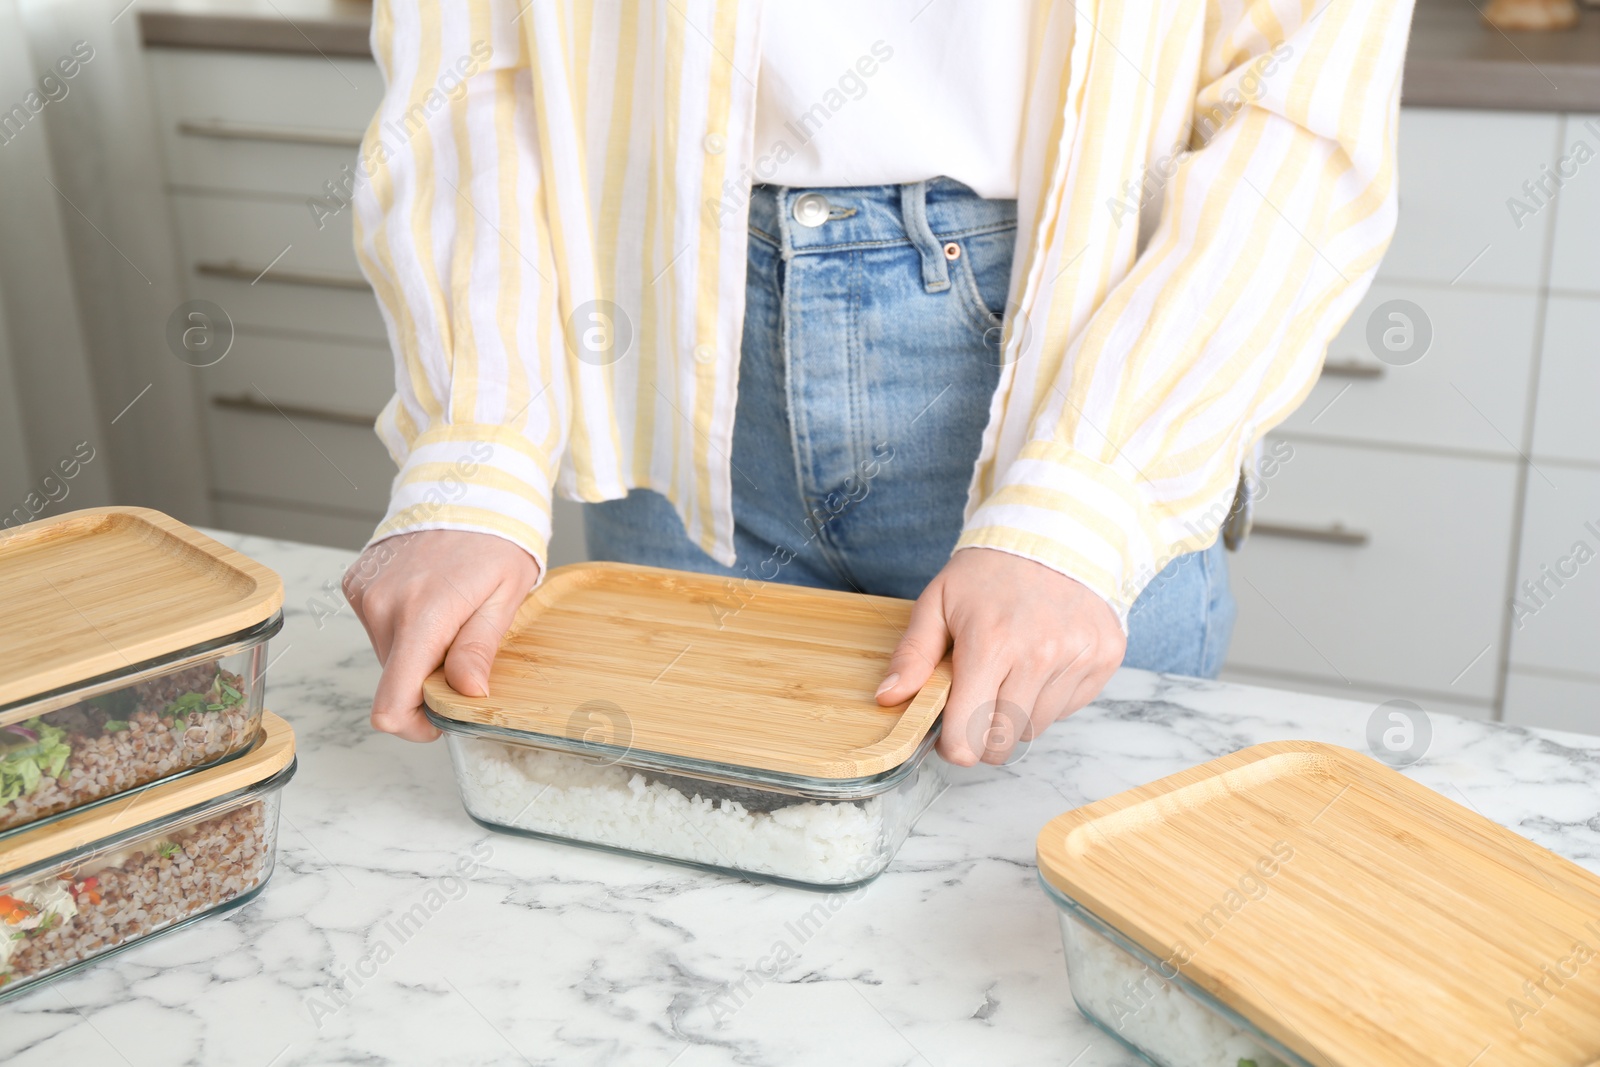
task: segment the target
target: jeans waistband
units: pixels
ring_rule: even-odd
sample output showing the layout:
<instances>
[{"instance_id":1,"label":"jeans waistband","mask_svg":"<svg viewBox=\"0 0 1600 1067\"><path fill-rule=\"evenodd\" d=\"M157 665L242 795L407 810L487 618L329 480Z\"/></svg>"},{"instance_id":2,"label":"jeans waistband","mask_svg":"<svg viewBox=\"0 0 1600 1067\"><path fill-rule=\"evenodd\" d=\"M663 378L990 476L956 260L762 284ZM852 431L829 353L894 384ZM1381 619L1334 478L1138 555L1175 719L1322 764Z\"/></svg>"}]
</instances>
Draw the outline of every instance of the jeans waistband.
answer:
<instances>
[{"instance_id":1,"label":"jeans waistband","mask_svg":"<svg viewBox=\"0 0 1600 1067\"><path fill-rule=\"evenodd\" d=\"M788 254L827 250L852 245L868 246L913 241L917 220L906 218L908 205L920 201L927 228L935 237L951 237L1015 226L1017 215L1015 200L986 200L959 182L944 177L912 184L806 189L757 184L752 190L748 223ZM800 225L794 218L794 203L802 196L815 193L825 198L830 208L828 221L813 227Z\"/></svg>"},{"instance_id":2,"label":"jeans waistband","mask_svg":"<svg viewBox=\"0 0 1600 1067\"><path fill-rule=\"evenodd\" d=\"M945 177L910 184L806 189L767 185L755 185L750 196L749 225L753 234L776 245L785 258L806 254L911 243L922 253L924 282L931 291L948 287L948 273L943 244L959 237L1005 229L1016 225L1016 203L1012 200L986 200L961 183ZM797 220L796 203L804 197L812 198L799 214L814 220L823 215L815 198L820 196L825 204L826 220L809 226Z\"/></svg>"}]
</instances>

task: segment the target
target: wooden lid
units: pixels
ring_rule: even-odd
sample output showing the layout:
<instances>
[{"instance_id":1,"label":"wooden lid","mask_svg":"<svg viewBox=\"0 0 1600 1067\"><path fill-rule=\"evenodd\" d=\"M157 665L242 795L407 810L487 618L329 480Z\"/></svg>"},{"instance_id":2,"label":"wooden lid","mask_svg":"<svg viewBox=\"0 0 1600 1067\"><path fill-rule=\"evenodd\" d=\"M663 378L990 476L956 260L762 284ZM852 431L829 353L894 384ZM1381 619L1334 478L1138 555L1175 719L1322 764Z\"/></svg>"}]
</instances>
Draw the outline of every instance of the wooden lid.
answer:
<instances>
[{"instance_id":1,"label":"wooden lid","mask_svg":"<svg viewBox=\"0 0 1600 1067\"><path fill-rule=\"evenodd\" d=\"M1365 756L1336 746L1289 741L1260 745L1064 814L1047 825L1038 838L1038 865L1049 884L1187 978L1308 1061L1325 1067L1510 1067L1590 1064L1600 1057L1600 878Z\"/></svg>"},{"instance_id":2,"label":"wooden lid","mask_svg":"<svg viewBox=\"0 0 1600 1067\"><path fill-rule=\"evenodd\" d=\"M263 713L262 727L250 749L235 758L57 818L34 828L0 839L0 880L17 870L102 841L145 824L270 779L289 765L296 754L293 729L280 717L268 711Z\"/></svg>"},{"instance_id":3,"label":"wooden lid","mask_svg":"<svg viewBox=\"0 0 1600 1067\"><path fill-rule=\"evenodd\" d=\"M236 633L271 618L282 607L283 587L275 572L160 512L144 508L110 507L81 510L30 523L0 534L0 649L0 707Z\"/></svg>"},{"instance_id":4,"label":"wooden lid","mask_svg":"<svg viewBox=\"0 0 1600 1067\"><path fill-rule=\"evenodd\" d=\"M593 740L653 753L815 778L848 779L880 774L909 760L943 708L950 681L946 663L913 700L890 708L878 707L873 697L910 615L910 601L612 563L592 563L556 568L520 608L491 670L488 698L458 695L437 671L423 686L427 704L438 715L456 721L578 740Z\"/></svg>"}]
</instances>

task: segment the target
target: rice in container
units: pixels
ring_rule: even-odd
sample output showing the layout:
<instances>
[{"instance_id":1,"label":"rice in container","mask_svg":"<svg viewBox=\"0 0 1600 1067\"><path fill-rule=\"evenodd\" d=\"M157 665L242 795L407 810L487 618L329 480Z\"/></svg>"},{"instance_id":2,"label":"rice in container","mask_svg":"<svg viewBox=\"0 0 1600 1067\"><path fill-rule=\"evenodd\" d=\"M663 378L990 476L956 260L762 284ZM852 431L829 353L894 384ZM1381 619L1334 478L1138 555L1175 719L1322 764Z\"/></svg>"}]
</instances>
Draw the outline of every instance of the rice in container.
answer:
<instances>
[{"instance_id":1,"label":"rice in container","mask_svg":"<svg viewBox=\"0 0 1600 1067\"><path fill-rule=\"evenodd\" d=\"M256 739L262 715L267 642L281 627L282 584L276 573L158 511L110 506L72 512L0 533L0 730L0 842L5 835L161 780L236 756Z\"/></svg>"},{"instance_id":2,"label":"rice in container","mask_svg":"<svg viewBox=\"0 0 1600 1067\"><path fill-rule=\"evenodd\" d=\"M907 601L609 563L557 567L525 601L499 650L484 698L455 693L439 671L424 686L428 718L446 734L465 809L487 828L672 861L747 878L816 889L846 889L864 884L885 870L919 816L945 786L943 762L930 756L950 678L944 664L918 696L898 707L879 708L873 695L910 613Z\"/></svg>"},{"instance_id":3,"label":"rice in container","mask_svg":"<svg viewBox=\"0 0 1600 1067\"><path fill-rule=\"evenodd\" d=\"M1157 1067L1590 1067L1600 1061L1600 878L1365 756L1332 745L1287 741L1256 746L1059 816L1038 837L1040 880L1059 911L1072 996L1083 1015Z\"/></svg>"},{"instance_id":4,"label":"rice in container","mask_svg":"<svg viewBox=\"0 0 1600 1067\"><path fill-rule=\"evenodd\" d=\"M294 736L288 724L268 711L252 746L237 758L140 791L120 803L84 809L7 837L0 845L0 999L14 995L145 940L246 903L260 892L274 868L279 792L294 772Z\"/></svg>"}]
</instances>

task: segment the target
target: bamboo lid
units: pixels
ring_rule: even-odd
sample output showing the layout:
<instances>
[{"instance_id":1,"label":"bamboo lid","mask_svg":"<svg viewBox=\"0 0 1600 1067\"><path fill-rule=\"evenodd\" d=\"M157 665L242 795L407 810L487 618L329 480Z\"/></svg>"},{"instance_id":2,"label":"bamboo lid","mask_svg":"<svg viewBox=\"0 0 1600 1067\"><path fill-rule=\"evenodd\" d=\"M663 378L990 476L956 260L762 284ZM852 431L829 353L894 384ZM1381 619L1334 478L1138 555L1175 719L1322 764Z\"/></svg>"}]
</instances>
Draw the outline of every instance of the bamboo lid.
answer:
<instances>
[{"instance_id":1,"label":"bamboo lid","mask_svg":"<svg viewBox=\"0 0 1600 1067\"><path fill-rule=\"evenodd\" d=\"M1038 837L1038 861L1045 881L1305 1059L1323 1067L1542 1067L1591 1065L1600 1055L1600 878L1365 756L1331 745L1288 741L1256 746L1056 817Z\"/></svg>"},{"instance_id":2,"label":"bamboo lid","mask_svg":"<svg viewBox=\"0 0 1600 1067\"><path fill-rule=\"evenodd\" d=\"M157 511L142 508L108 507L81 510L34 522L0 534L0 649L0 706L181 651L187 647L235 634L272 617L283 603L283 584L275 573L238 552Z\"/></svg>"},{"instance_id":3,"label":"bamboo lid","mask_svg":"<svg viewBox=\"0 0 1600 1067\"><path fill-rule=\"evenodd\" d=\"M294 732L286 721L269 711L263 713L262 727L250 748L235 758L63 816L0 840L0 881L17 870L99 842L145 824L271 779L290 764L295 754Z\"/></svg>"},{"instance_id":4,"label":"bamboo lid","mask_svg":"<svg viewBox=\"0 0 1600 1067\"><path fill-rule=\"evenodd\" d=\"M612 563L588 563L556 568L523 603L495 659L487 697L466 697L449 688L440 670L423 687L428 707L445 719L761 770L829 779L859 778L887 771L909 760L941 711L950 681L946 663L912 701L886 709L875 704L874 694L910 615L910 601Z\"/></svg>"}]
</instances>

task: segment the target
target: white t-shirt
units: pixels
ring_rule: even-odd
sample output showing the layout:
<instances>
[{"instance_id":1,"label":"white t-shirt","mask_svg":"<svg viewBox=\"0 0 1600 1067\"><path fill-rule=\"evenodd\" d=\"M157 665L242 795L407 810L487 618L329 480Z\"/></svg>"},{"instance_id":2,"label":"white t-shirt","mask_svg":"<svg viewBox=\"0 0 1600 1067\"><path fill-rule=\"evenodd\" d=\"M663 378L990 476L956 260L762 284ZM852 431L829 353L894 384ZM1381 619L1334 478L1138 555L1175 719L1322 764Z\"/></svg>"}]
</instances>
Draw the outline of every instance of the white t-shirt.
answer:
<instances>
[{"instance_id":1,"label":"white t-shirt","mask_svg":"<svg viewBox=\"0 0 1600 1067\"><path fill-rule=\"evenodd\" d=\"M1015 198L1018 187L1018 165L1030 25L1036 0L773 0L764 6L755 124L754 165L756 181L798 187L850 186L914 182L942 175L961 181L986 198Z\"/></svg>"}]
</instances>

